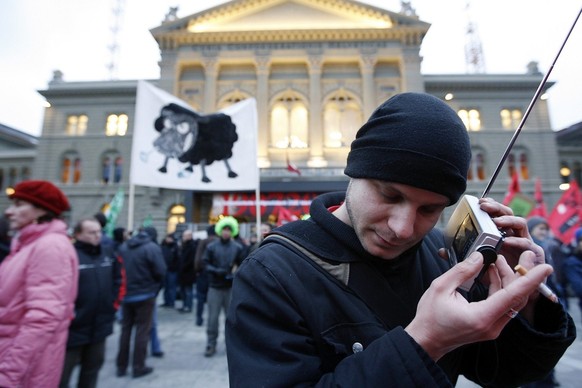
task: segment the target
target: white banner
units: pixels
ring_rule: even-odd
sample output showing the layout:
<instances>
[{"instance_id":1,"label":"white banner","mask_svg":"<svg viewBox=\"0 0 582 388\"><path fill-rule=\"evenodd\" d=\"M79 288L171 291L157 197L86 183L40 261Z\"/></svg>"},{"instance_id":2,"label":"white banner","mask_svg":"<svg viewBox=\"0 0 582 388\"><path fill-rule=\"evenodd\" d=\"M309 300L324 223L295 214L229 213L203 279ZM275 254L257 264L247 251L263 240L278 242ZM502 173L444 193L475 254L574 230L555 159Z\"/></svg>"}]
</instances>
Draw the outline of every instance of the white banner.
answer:
<instances>
[{"instance_id":1,"label":"white banner","mask_svg":"<svg viewBox=\"0 0 582 388\"><path fill-rule=\"evenodd\" d=\"M132 149L130 180L132 184L146 186L199 191L228 191L255 190L259 182L257 162L257 134L258 130L256 100L251 98L242 101L213 114L203 115L193 111L187 103L145 81L139 81L138 85Z\"/></svg>"}]
</instances>

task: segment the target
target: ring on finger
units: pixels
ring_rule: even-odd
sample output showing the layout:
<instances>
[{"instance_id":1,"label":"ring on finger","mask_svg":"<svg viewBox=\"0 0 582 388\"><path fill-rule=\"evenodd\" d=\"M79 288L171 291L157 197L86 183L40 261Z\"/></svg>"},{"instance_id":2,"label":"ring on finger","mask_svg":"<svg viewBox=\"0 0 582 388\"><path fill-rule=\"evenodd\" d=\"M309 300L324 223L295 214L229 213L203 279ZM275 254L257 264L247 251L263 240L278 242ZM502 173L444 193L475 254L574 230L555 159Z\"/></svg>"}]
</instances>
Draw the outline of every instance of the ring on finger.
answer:
<instances>
[{"instance_id":1,"label":"ring on finger","mask_svg":"<svg viewBox=\"0 0 582 388\"><path fill-rule=\"evenodd\" d=\"M518 311L517 311L512 308L504 314L506 314L506 315L512 319L516 317L518 315Z\"/></svg>"}]
</instances>

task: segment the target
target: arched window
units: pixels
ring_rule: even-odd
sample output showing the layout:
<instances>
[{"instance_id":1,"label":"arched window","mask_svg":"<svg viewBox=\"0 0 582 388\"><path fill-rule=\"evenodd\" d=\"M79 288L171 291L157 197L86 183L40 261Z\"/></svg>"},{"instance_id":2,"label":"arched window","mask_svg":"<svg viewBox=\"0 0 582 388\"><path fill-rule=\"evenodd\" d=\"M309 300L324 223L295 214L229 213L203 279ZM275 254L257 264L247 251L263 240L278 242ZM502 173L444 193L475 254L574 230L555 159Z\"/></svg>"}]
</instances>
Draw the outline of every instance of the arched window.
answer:
<instances>
[{"instance_id":1,"label":"arched window","mask_svg":"<svg viewBox=\"0 0 582 388\"><path fill-rule=\"evenodd\" d=\"M81 158L79 157L78 153L74 152L68 152L64 154L61 163L61 183L73 183L75 184L80 182L82 174Z\"/></svg>"},{"instance_id":2,"label":"arched window","mask_svg":"<svg viewBox=\"0 0 582 388\"><path fill-rule=\"evenodd\" d=\"M128 115L121 113L123 114L111 114L107 117L106 128L106 136L125 136L127 132L128 126Z\"/></svg>"},{"instance_id":3,"label":"arched window","mask_svg":"<svg viewBox=\"0 0 582 388\"><path fill-rule=\"evenodd\" d=\"M288 92L276 100L271 109L271 146L278 148L307 148L308 144L308 113L305 102L296 94L292 92Z\"/></svg>"},{"instance_id":4,"label":"arched window","mask_svg":"<svg viewBox=\"0 0 582 388\"><path fill-rule=\"evenodd\" d=\"M473 150L471 162L467 178L470 181L481 181L485 180L485 157L483 151L479 150Z\"/></svg>"},{"instance_id":5,"label":"arched window","mask_svg":"<svg viewBox=\"0 0 582 388\"><path fill-rule=\"evenodd\" d=\"M170 207L167 223L167 233L172 233L176 230L176 226L181 223L185 223L186 207L180 204L177 204Z\"/></svg>"},{"instance_id":6,"label":"arched window","mask_svg":"<svg viewBox=\"0 0 582 388\"><path fill-rule=\"evenodd\" d=\"M462 109L458 111L458 115L462 120L466 127L468 131L478 131L481 129L481 125L480 114L479 110L472 108Z\"/></svg>"},{"instance_id":7,"label":"arched window","mask_svg":"<svg viewBox=\"0 0 582 388\"><path fill-rule=\"evenodd\" d=\"M219 102L218 107L219 109L223 109L227 107L249 98L249 96L238 90L236 90L229 94L225 97Z\"/></svg>"},{"instance_id":8,"label":"arched window","mask_svg":"<svg viewBox=\"0 0 582 388\"><path fill-rule=\"evenodd\" d=\"M9 170L8 182L8 186L13 187L16 185L17 181L17 170L15 167L11 167Z\"/></svg>"},{"instance_id":9,"label":"arched window","mask_svg":"<svg viewBox=\"0 0 582 388\"><path fill-rule=\"evenodd\" d=\"M509 154L506 161L508 170L508 176L511 177L517 172L520 179L526 180L530 180L529 161L528 156L526 151L522 149L516 148Z\"/></svg>"},{"instance_id":10,"label":"arched window","mask_svg":"<svg viewBox=\"0 0 582 388\"><path fill-rule=\"evenodd\" d=\"M28 167L22 167L21 172L21 179L22 181L30 179L30 168Z\"/></svg>"},{"instance_id":11,"label":"arched window","mask_svg":"<svg viewBox=\"0 0 582 388\"><path fill-rule=\"evenodd\" d=\"M117 183L121 182L123 169L123 158L115 151L111 151L104 154L101 160L101 179L102 183L106 184L110 184Z\"/></svg>"},{"instance_id":12,"label":"arched window","mask_svg":"<svg viewBox=\"0 0 582 388\"><path fill-rule=\"evenodd\" d=\"M363 117L361 108L352 96L343 91L342 90L330 97L325 104L324 111L324 147L335 148L344 147L348 147L355 138L356 133L362 123Z\"/></svg>"}]
</instances>

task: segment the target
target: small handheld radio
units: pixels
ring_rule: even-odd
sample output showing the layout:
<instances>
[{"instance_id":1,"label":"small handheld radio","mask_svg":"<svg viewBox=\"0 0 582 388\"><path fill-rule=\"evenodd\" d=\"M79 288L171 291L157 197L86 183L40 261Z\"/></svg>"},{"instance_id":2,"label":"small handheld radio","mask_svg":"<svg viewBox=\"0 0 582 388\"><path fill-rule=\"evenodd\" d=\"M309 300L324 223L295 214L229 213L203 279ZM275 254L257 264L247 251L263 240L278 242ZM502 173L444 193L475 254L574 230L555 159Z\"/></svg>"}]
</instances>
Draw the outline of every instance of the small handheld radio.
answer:
<instances>
[{"instance_id":1,"label":"small handheld radio","mask_svg":"<svg viewBox=\"0 0 582 388\"><path fill-rule=\"evenodd\" d=\"M498 229L488 214L480 208L478 198L474 196L464 195L455 209L445 229L445 242L451 266L463 261L468 255L475 251L482 252L484 259L484 265L477 278L464 284L460 288L470 292L480 285L480 280L490 264L496 261L498 252L502 245L504 237L504 233ZM502 157L496 168L481 197L486 197L497 177L528 117L534 105L541 93L555 64L563 49L581 14L582 8L578 14L549 69L540 83Z\"/></svg>"}]
</instances>

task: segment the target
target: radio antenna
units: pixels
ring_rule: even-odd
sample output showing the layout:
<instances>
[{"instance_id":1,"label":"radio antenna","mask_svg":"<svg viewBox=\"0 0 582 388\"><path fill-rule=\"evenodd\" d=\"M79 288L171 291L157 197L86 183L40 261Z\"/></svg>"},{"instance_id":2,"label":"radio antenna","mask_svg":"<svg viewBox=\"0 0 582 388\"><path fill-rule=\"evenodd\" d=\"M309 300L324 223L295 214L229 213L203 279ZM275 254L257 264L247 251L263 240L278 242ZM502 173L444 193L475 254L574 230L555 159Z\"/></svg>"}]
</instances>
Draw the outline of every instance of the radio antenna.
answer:
<instances>
[{"instance_id":1,"label":"radio antenna","mask_svg":"<svg viewBox=\"0 0 582 388\"><path fill-rule=\"evenodd\" d=\"M522 129L535 103L540 95L555 65L579 18L582 13L582 8L581 8L569 31L551 65L538 87L525 112L509 143L502 156L502 157L495 170L481 197L486 197L488 194L500 171Z\"/></svg>"}]
</instances>

